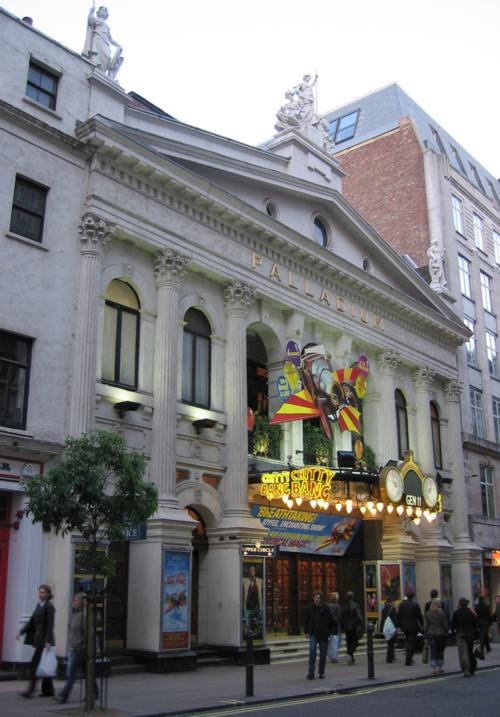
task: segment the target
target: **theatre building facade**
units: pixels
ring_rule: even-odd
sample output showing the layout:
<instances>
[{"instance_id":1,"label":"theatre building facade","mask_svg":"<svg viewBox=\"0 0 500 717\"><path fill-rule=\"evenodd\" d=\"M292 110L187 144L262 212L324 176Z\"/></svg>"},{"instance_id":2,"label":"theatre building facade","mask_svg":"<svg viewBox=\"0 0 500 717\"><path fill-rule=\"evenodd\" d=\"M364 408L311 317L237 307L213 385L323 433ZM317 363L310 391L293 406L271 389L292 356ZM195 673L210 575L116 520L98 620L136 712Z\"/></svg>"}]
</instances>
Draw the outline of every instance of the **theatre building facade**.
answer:
<instances>
[{"instance_id":1,"label":"theatre building facade","mask_svg":"<svg viewBox=\"0 0 500 717\"><path fill-rule=\"evenodd\" d=\"M13 637L32 609L38 582L55 585L57 650L63 656L72 591L87 586L76 534L64 539L42 531L26 514L20 478L47 471L61 456L65 437L96 429L119 432L130 446L149 458L147 478L158 486L159 510L122 543L108 546L119 566L107 605L106 627L111 648L127 649L156 667L194 666L194 647L208 646L239 651L249 624L260 640L301 630L302 613L314 590L354 590L367 618L375 617L386 594L400 599L405 589L414 588L421 602L435 586L452 605L482 584L480 553L470 539L465 496L456 351L469 334L450 306L355 211L342 197L342 170L332 155L319 118L309 111L307 85L294 88L299 115L285 105L278 113L278 133L259 149L181 123L103 73L89 61L2 11L2 31L16 41L1 45L3 84L0 111L4 168L0 181L1 251L9 268L0 287L0 577L1 661L11 664L27 660L30 652ZM54 108L27 94L27 76L34 68L55 78ZM38 216L38 230L26 217Z\"/></svg>"}]
</instances>

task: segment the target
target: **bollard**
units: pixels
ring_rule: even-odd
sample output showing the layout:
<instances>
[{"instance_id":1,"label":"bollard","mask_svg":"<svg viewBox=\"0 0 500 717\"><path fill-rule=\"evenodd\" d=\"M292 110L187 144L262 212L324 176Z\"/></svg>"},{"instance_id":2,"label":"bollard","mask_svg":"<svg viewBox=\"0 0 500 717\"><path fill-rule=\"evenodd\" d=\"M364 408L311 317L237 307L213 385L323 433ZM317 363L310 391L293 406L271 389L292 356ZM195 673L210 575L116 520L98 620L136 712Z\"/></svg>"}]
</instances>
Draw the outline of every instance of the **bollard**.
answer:
<instances>
[{"instance_id":1,"label":"bollard","mask_svg":"<svg viewBox=\"0 0 500 717\"><path fill-rule=\"evenodd\" d=\"M374 668L374 656L373 641L374 625L370 622L368 622L367 627L367 657L368 675L368 679L375 679Z\"/></svg>"},{"instance_id":2,"label":"bollard","mask_svg":"<svg viewBox=\"0 0 500 717\"><path fill-rule=\"evenodd\" d=\"M253 632L250 628L247 632L246 641L246 696L251 698L254 694L254 679L253 675L254 667L253 640Z\"/></svg>"}]
</instances>

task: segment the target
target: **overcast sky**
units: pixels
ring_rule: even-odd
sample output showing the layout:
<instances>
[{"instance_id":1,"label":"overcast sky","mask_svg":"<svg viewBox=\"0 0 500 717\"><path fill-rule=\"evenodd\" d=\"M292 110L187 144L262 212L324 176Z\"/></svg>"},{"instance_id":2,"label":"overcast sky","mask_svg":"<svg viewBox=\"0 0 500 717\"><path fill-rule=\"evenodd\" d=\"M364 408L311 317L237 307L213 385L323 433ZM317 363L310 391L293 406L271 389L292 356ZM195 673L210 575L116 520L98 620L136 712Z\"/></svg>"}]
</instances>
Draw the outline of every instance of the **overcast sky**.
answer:
<instances>
[{"instance_id":1,"label":"overcast sky","mask_svg":"<svg viewBox=\"0 0 500 717\"><path fill-rule=\"evenodd\" d=\"M126 91L136 91L182 121L251 144L259 144L272 135L276 111L284 101L285 90L297 84L304 73L318 73L318 112L323 113L395 81L496 177L500 177L499 121L500 117L499 62L500 0L267 0L110 0L107 4L112 37L122 45L125 60L117 79ZM35 27L78 53L84 45L87 14L93 2L86 0L0 0L0 5L18 17L32 16Z\"/></svg>"}]
</instances>

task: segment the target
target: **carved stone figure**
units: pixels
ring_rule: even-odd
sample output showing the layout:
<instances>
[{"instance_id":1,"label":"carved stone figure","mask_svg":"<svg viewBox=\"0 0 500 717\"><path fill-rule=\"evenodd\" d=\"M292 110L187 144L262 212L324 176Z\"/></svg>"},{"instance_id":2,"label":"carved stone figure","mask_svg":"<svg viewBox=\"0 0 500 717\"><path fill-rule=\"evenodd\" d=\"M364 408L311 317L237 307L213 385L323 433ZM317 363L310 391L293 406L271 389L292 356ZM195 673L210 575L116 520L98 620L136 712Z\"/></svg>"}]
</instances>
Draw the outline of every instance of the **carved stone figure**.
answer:
<instances>
[{"instance_id":1,"label":"carved stone figure","mask_svg":"<svg viewBox=\"0 0 500 717\"><path fill-rule=\"evenodd\" d=\"M445 278L443 262L444 256L444 252L436 242L432 242L427 251L427 255L429 259L429 270L431 278L431 288L435 290L443 290L446 286L447 283Z\"/></svg>"},{"instance_id":2,"label":"carved stone figure","mask_svg":"<svg viewBox=\"0 0 500 717\"><path fill-rule=\"evenodd\" d=\"M123 62L122 52L122 48L118 43L114 41L111 35L107 20L109 16L106 6L100 6L95 14L93 8L89 11L85 44L82 54L87 57L104 73L109 77L114 80ZM112 46L116 48L113 53Z\"/></svg>"},{"instance_id":3,"label":"carved stone figure","mask_svg":"<svg viewBox=\"0 0 500 717\"><path fill-rule=\"evenodd\" d=\"M315 118L313 89L317 81L317 75L311 83L311 76L306 74L300 83L285 93L287 101L278 111L277 116L277 122L275 127L278 131L291 127L302 127L312 123Z\"/></svg>"}]
</instances>

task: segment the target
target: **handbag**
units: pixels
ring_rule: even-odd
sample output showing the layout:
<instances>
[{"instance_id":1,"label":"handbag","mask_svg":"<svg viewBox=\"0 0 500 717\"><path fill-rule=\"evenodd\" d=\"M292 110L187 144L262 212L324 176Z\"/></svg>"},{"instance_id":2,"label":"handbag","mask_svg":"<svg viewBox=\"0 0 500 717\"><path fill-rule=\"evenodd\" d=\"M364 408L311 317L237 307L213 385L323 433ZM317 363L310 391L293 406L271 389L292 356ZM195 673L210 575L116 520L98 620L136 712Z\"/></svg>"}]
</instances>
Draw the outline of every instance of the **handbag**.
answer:
<instances>
[{"instance_id":1,"label":"handbag","mask_svg":"<svg viewBox=\"0 0 500 717\"><path fill-rule=\"evenodd\" d=\"M41 678L48 678L55 677L57 669L57 660L55 648L53 646L44 648L36 673L36 677Z\"/></svg>"},{"instance_id":2,"label":"handbag","mask_svg":"<svg viewBox=\"0 0 500 717\"><path fill-rule=\"evenodd\" d=\"M429 662L429 652L430 652L428 639L427 641L426 639L424 642L422 653L422 660L423 664L428 664Z\"/></svg>"},{"instance_id":3,"label":"handbag","mask_svg":"<svg viewBox=\"0 0 500 717\"><path fill-rule=\"evenodd\" d=\"M384 638L388 641L394 638L397 630L392 619L388 616L384 622L383 631Z\"/></svg>"},{"instance_id":4,"label":"handbag","mask_svg":"<svg viewBox=\"0 0 500 717\"><path fill-rule=\"evenodd\" d=\"M479 646L475 648L473 652L474 657L479 658L477 659L484 660L485 658L484 649Z\"/></svg>"}]
</instances>

